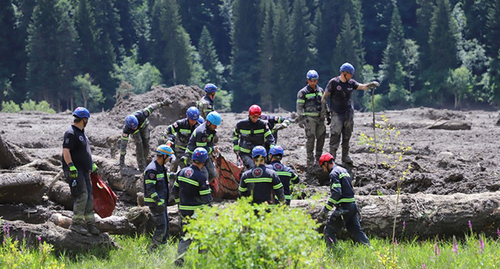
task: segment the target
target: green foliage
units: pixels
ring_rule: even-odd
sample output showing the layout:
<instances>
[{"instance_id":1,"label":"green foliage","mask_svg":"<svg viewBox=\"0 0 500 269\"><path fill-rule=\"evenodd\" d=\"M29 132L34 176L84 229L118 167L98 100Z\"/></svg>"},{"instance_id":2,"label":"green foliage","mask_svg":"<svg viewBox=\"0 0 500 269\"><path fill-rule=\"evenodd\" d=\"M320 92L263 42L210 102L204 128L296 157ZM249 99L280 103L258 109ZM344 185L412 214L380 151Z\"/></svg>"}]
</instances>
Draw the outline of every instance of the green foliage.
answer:
<instances>
[{"instance_id":1,"label":"green foliage","mask_svg":"<svg viewBox=\"0 0 500 269\"><path fill-rule=\"evenodd\" d=\"M473 75L470 70L469 70L464 66L463 66L451 71L447 80L448 85L448 89L453 92L454 98L454 108L459 108L463 99L472 94L472 89L474 81Z\"/></svg>"},{"instance_id":2,"label":"green foliage","mask_svg":"<svg viewBox=\"0 0 500 269\"><path fill-rule=\"evenodd\" d=\"M103 103L105 99L102 92L100 86L92 84L92 79L88 73L84 75L80 75L76 76L73 85L81 94L81 96L79 95L75 96L76 103L83 103L83 106L89 109L89 110L93 110L97 108L98 104Z\"/></svg>"},{"instance_id":3,"label":"green foliage","mask_svg":"<svg viewBox=\"0 0 500 269\"><path fill-rule=\"evenodd\" d=\"M218 85L224 85L227 81L223 75L225 68L219 60L213 41L213 39L209 32L207 27L204 25L201 34L198 45L199 61L202 67L206 72L206 76L203 77L203 80L214 83Z\"/></svg>"},{"instance_id":4,"label":"green foliage","mask_svg":"<svg viewBox=\"0 0 500 269\"><path fill-rule=\"evenodd\" d=\"M129 87L119 88L118 91L120 93L128 92L132 92L136 94L140 94L149 91L153 85L161 84L161 75L159 71L156 67L151 65L150 63L146 63L142 65L137 63L137 51L133 49L132 55L124 58L120 66L115 64L114 67L113 77L121 81L120 85L130 85Z\"/></svg>"},{"instance_id":5,"label":"green foliage","mask_svg":"<svg viewBox=\"0 0 500 269\"><path fill-rule=\"evenodd\" d=\"M26 101L21 104L21 109L19 105L12 101L5 102L4 100L2 103L2 112L11 113L15 113L20 112L22 107L22 111L35 111L42 112L50 114L54 114L57 112L53 109L52 109L49 103L45 101L42 101L38 103L32 100L27 100L29 101Z\"/></svg>"},{"instance_id":6,"label":"green foliage","mask_svg":"<svg viewBox=\"0 0 500 269\"><path fill-rule=\"evenodd\" d=\"M366 110L370 111L374 110L372 109L374 103L375 109L375 111L382 111L387 109L386 104L388 102L384 95L380 94L375 94L373 98L373 102L372 103L372 99L371 92L364 92L363 96L362 97L362 102L363 106Z\"/></svg>"},{"instance_id":7,"label":"green foliage","mask_svg":"<svg viewBox=\"0 0 500 269\"><path fill-rule=\"evenodd\" d=\"M1 112L10 113L16 113L20 111L21 110L19 105L15 103L15 102L11 100L12 101L2 101L2 108Z\"/></svg>"},{"instance_id":8,"label":"green foliage","mask_svg":"<svg viewBox=\"0 0 500 269\"><path fill-rule=\"evenodd\" d=\"M229 92L220 88L217 91L217 95L215 99L215 106L219 112L227 112L231 110L231 105L233 101L233 92Z\"/></svg>"},{"instance_id":9,"label":"green foliage","mask_svg":"<svg viewBox=\"0 0 500 269\"><path fill-rule=\"evenodd\" d=\"M186 256L186 261L190 262L194 268L311 268L320 257L320 247L318 243L320 236L316 230L318 224L300 209L293 209L283 206L276 207L266 212L269 208L266 204L258 205L251 205L247 199L242 199L224 208L213 207L209 208L204 208L202 214L197 214L186 227L188 237L194 240ZM206 250L206 254L200 255L198 250Z\"/></svg>"}]
</instances>

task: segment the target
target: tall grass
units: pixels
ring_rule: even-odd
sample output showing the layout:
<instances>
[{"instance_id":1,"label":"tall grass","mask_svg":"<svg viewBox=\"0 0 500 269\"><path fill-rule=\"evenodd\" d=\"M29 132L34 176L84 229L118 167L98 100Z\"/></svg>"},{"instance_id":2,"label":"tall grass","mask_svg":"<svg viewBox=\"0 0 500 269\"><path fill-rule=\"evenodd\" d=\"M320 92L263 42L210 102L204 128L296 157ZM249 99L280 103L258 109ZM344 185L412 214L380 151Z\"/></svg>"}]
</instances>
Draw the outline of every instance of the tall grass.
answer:
<instances>
[{"instance_id":1,"label":"tall grass","mask_svg":"<svg viewBox=\"0 0 500 269\"><path fill-rule=\"evenodd\" d=\"M319 240L312 256L317 258L306 268L424 268L500 268L500 236L490 237L470 233L463 240L448 240L432 239L420 241L416 240L408 240L392 243L391 239L370 238L373 249L360 244L356 244L349 240L339 242L331 252L327 250L325 244ZM174 261L176 257L177 241L172 241L153 252L148 251L149 237L145 236L136 237L118 236L112 236L121 248L105 253L95 250L75 255L71 255L67 253L55 253L49 245L45 243L34 249L28 249L22 241L6 237L4 233L4 240L0 248L0 268L120 268L175 268ZM195 264L187 259L183 268L220 268L215 260L211 260L209 264ZM268 264L267 268L279 268ZM297 252L302 246L297 245ZM393 256L393 245L396 250ZM289 253L284 254L294 256Z\"/></svg>"}]
</instances>

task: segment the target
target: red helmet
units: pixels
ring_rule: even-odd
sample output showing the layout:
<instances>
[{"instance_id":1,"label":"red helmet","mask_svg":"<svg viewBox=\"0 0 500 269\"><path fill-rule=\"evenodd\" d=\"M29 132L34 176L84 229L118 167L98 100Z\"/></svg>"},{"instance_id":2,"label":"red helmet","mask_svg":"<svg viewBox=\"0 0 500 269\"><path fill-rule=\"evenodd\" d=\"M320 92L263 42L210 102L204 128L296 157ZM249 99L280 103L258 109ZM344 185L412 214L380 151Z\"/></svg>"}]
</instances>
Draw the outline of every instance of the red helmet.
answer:
<instances>
[{"instance_id":1,"label":"red helmet","mask_svg":"<svg viewBox=\"0 0 500 269\"><path fill-rule=\"evenodd\" d=\"M252 105L251 107L250 105L249 111L249 115L252 115L260 117L261 116L262 110L260 106L256 105Z\"/></svg>"},{"instance_id":2,"label":"red helmet","mask_svg":"<svg viewBox=\"0 0 500 269\"><path fill-rule=\"evenodd\" d=\"M319 165L322 166L325 162L329 162L330 160L334 160L335 158L329 153L324 153L324 155L323 153L319 159Z\"/></svg>"}]
</instances>

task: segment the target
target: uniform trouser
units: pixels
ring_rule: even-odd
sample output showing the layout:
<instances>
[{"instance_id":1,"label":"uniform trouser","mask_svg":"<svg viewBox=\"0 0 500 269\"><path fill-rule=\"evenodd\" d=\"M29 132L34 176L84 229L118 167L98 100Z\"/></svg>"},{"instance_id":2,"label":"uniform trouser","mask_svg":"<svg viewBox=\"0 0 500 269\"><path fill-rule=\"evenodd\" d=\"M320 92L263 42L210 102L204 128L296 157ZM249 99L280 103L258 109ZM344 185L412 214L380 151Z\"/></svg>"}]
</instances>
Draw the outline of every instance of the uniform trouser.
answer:
<instances>
[{"instance_id":1,"label":"uniform trouser","mask_svg":"<svg viewBox=\"0 0 500 269\"><path fill-rule=\"evenodd\" d=\"M164 210L160 211L156 206L150 206L150 211L151 211L155 227L155 230L153 234L152 239L153 244L161 244L166 243L169 233L169 224L168 220L166 207L164 205Z\"/></svg>"},{"instance_id":2,"label":"uniform trouser","mask_svg":"<svg viewBox=\"0 0 500 269\"><path fill-rule=\"evenodd\" d=\"M342 156L349 156L349 143L353 130L354 123L353 118L354 111L352 109L344 113L339 113L331 112L331 120L330 130L331 128L330 137L329 148L331 154L336 158L336 153L340 143L342 135Z\"/></svg>"},{"instance_id":3,"label":"uniform trouser","mask_svg":"<svg viewBox=\"0 0 500 269\"><path fill-rule=\"evenodd\" d=\"M170 171L176 173L179 167L181 169L185 167L185 165L181 160L182 157L185 156L185 148L183 149L178 146L176 146L174 152L175 150L175 155L176 159L171 163L170 167Z\"/></svg>"},{"instance_id":4,"label":"uniform trouser","mask_svg":"<svg viewBox=\"0 0 500 269\"><path fill-rule=\"evenodd\" d=\"M140 171L143 171L146 167L146 166L150 151L149 143L150 137L150 132L148 126L146 126L137 133L133 135L134 142L136 147L136 157L138 165Z\"/></svg>"},{"instance_id":5,"label":"uniform trouser","mask_svg":"<svg viewBox=\"0 0 500 269\"><path fill-rule=\"evenodd\" d=\"M186 217L188 216L192 216L194 212L195 211L182 211L181 214L181 238L178 244L178 250L177 248L178 254L179 256L185 253L188 249L192 241L191 239L184 239L185 233L186 233L184 230L184 226L187 225ZM186 213L189 212L191 213Z\"/></svg>"},{"instance_id":6,"label":"uniform trouser","mask_svg":"<svg viewBox=\"0 0 500 269\"><path fill-rule=\"evenodd\" d=\"M366 235L362 230L358 217L358 209L356 203L342 203L340 207L344 210L348 210L348 213L342 216L335 217L332 213L325 227L324 232L324 236L327 246L330 247L338 241L335 236L344 226L351 233L355 241L360 242L367 245L371 245Z\"/></svg>"},{"instance_id":7,"label":"uniform trouser","mask_svg":"<svg viewBox=\"0 0 500 269\"><path fill-rule=\"evenodd\" d=\"M251 156L251 154L245 153L241 153L241 151L239 155L247 171L248 170L255 168L255 165L253 160Z\"/></svg>"},{"instance_id":8,"label":"uniform trouser","mask_svg":"<svg viewBox=\"0 0 500 269\"><path fill-rule=\"evenodd\" d=\"M82 224L85 222L94 224L95 218L94 220L93 200L92 185L90 179L90 172L84 172L80 170L78 172L78 177L74 179L69 178L69 171L65 169L64 171L66 178L66 180L70 186L71 194L74 200L73 209L73 223L78 224Z\"/></svg>"},{"instance_id":9,"label":"uniform trouser","mask_svg":"<svg viewBox=\"0 0 500 269\"><path fill-rule=\"evenodd\" d=\"M319 118L315 117L306 117L304 121L305 121L305 129L307 140L306 145L307 157L307 161L308 165L314 164L314 160L318 161L322 153L325 139L326 135L326 129L324 121ZM315 141L316 143L316 157L315 159L313 153L315 146Z\"/></svg>"},{"instance_id":10,"label":"uniform trouser","mask_svg":"<svg viewBox=\"0 0 500 269\"><path fill-rule=\"evenodd\" d=\"M209 157L205 163L201 171L207 178L210 181L216 177L217 175L217 174L213 161L211 157Z\"/></svg>"}]
</instances>

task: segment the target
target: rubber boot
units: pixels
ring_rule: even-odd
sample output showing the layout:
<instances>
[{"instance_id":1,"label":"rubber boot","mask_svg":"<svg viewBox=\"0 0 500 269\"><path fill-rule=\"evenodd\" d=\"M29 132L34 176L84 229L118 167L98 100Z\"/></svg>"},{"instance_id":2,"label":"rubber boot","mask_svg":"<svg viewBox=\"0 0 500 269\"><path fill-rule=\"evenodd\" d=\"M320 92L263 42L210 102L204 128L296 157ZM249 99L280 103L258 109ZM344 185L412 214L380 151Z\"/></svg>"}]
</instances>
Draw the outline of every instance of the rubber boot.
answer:
<instances>
[{"instance_id":1,"label":"rubber boot","mask_svg":"<svg viewBox=\"0 0 500 269\"><path fill-rule=\"evenodd\" d=\"M348 151L344 151L343 149L342 154L342 162L348 164L353 164L353 163L352 159L349 156L349 155Z\"/></svg>"},{"instance_id":2,"label":"rubber boot","mask_svg":"<svg viewBox=\"0 0 500 269\"><path fill-rule=\"evenodd\" d=\"M100 234L100 230L95 226L95 222L87 222L87 230L93 235L98 235Z\"/></svg>"},{"instance_id":3,"label":"rubber boot","mask_svg":"<svg viewBox=\"0 0 500 269\"><path fill-rule=\"evenodd\" d=\"M73 221L69 228L70 230L78 233L84 235L88 235L88 231L84 226L83 224L83 220L77 220L73 219Z\"/></svg>"}]
</instances>

